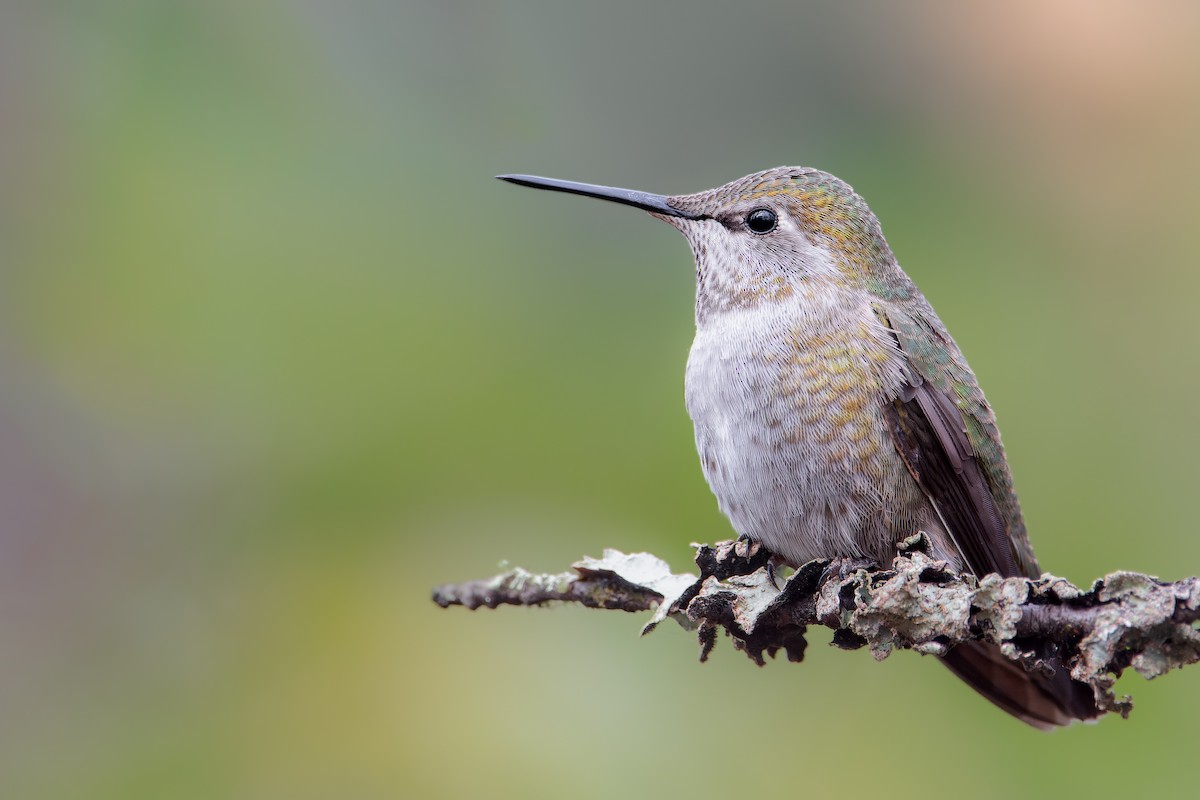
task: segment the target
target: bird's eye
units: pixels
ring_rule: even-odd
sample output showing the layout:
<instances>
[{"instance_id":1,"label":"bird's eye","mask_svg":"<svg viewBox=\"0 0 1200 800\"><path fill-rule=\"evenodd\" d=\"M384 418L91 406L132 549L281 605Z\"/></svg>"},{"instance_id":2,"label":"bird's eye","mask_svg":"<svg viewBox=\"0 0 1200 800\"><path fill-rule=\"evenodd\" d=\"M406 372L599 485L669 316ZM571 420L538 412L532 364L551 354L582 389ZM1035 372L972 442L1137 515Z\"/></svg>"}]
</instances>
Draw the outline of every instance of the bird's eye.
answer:
<instances>
[{"instance_id":1,"label":"bird's eye","mask_svg":"<svg viewBox=\"0 0 1200 800\"><path fill-rule=\"evenodd\" d=\"M777 224L777 217L774 212L766 208L758 208L751 211L746 218L746 225L753 232L757 234L764 234L773 230Z\"/></svg>"}]
</instances>

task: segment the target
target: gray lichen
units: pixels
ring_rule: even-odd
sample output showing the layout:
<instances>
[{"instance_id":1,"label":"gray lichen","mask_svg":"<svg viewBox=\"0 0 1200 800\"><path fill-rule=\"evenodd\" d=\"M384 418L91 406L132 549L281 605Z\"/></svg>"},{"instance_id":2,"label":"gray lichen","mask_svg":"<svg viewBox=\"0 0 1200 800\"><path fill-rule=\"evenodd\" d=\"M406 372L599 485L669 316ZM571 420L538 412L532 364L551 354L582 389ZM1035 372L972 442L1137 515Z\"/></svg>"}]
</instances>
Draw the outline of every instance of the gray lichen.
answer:
<instances>
[{"instance_id":1,"label":"gray lichen","mask_svg":"<svg viewBox=\"0 0 1200 800\"><path fill-rule=\"evenodd\" d=\"M848 649L867 646L877 660L901 648L938 656L965 640L986 639L999 645L1004 655L1032 669L1045 669L1036 654L1052 648L1074 679L1092 685L1100 709L1127 715L1132 706L1128 697L1118 700L1111 690L1116 679L1129 666L1148 680L1200 660L1200 634L1193 625L1200 617L1200 578L1168 583L1139 573L1115 572L1085 591L1048 573L1039 579L962 576L931 557L926 539L919 535L904 543L889 567L851 560L809 562L782 580L765 549L743 540L699 547L696 558L701 574L673 574L666 563L652 554L606 550L600 559L586 558L573 565L573 572L543 575L515 569L486 580L439 587L432 598L441 606L541 605L552 602L573 602L596 608L654 612L642 631L647 634L668 617L698 634L703 661L723 629L736 647L760 665L781 651L793 662L804 659L806 627L820 624L833 630L833 644Z\"/></svg>"}]
</instances>

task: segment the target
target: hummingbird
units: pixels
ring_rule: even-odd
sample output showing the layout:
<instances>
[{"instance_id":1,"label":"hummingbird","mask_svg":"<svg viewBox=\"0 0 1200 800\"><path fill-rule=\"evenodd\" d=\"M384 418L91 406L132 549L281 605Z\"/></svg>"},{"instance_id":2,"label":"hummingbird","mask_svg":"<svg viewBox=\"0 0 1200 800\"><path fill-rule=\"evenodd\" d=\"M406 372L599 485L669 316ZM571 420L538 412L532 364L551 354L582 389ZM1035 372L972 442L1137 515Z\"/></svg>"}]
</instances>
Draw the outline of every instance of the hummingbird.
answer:
<instances>
[{"instance_id":1,"label":"hummingbird","mask_svg":"<svg viewBox=\"0 0 1200 800\"><path fill-rule=\"evenodd\" d=\"M867 203L845 182L824 171L802 167L781 167L752 174L709 191L671 196L527 175L496 176L514 184L597 198L640 208L677 229L688 240L696 265L695 335L686 366L685 397L703 473L721 509L740 536L759 542L783 562L796 566L817 558L861 558L890 564L899 543L919 531L928 535L934 556L961 572L1037 578L1041 572L1032 550L993 412L963 354L925 297L898 263ZM1047 730L1099 716L1091 688L1071 679L1061 664L1050 673L1028 671L987 642L973 641L953 647L941 658L950 670L1002 710L1035 727Z\"/></svg>"}]
</instances>

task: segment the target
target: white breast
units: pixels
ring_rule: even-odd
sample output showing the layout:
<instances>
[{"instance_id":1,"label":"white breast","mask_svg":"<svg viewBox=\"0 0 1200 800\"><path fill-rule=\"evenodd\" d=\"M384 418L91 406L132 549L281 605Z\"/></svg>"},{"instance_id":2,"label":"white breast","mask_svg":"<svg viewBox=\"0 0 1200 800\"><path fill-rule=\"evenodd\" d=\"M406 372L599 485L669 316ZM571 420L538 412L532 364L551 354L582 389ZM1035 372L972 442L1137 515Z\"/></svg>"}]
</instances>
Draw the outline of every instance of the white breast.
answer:
<instances>
[{"instance_id":1,"label":"white breast","mask_svg":"<svg viewBox=\"0 0 1200 800\"><path fill-rule=\"evenodd\" d=\"M882 411L883 403L897 395L906 378L904 357L866 303L836 291L806 296L796 296L711 315L699 326L689 357L686 376L686 400L704 473L722 509L738 532L763 542L768 548L797 564L818 557L854 555L876 558L891 551L897 529L912 530L926 513L925 501L893 447Z\"/></svg>"}]
</instances>

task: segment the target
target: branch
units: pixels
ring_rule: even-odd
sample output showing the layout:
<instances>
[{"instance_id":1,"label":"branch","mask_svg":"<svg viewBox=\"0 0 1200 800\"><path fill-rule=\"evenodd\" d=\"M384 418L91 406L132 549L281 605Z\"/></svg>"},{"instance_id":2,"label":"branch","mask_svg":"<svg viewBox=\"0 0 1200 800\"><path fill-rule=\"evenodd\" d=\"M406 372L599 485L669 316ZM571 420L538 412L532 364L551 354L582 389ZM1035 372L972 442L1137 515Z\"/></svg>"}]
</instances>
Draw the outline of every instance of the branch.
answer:
<instances>
[{"instance_id":1,"label":"branch","mask_svg":"<svg viewBox=\"0 0 1200 800\"><path fill-rule=\"evenodd\" d=\"M486 580L437 587L432 598L441 606L462 605L470 608L572 602L595 608L655 612L642 631L648 633L668 616L699 635L702 661L706 660L721 629L759 666L782 650L791 662L804 659L806 626L823 625L833 630L833 644L847 650L867 646L878 661L900 648L941 656L953 645L977 638L999 644L1004 655L1034 670L1047 668L1042 654L1054 653L1074 679L1092 685L1099 709L1127 715L1133 706L1128 696L1118 700L1111 690L1116 679L1129 666L1148 680L1200 659L1200 633L1193 625L1200 617L1200 577L1167 583L1139 573L1114 572L1084 591L1049 573L1039 579L961 576L930 556L927 537L920 533L903 543L889 568L862 560L809 561L785 579L776 574L769 551L743 540L698 547L696 559L701 575L672 574L665 562L649 554L606 550L602 559L584 558L567 573L540 576L518 568Z\"/></svg>"}]
</instances>

